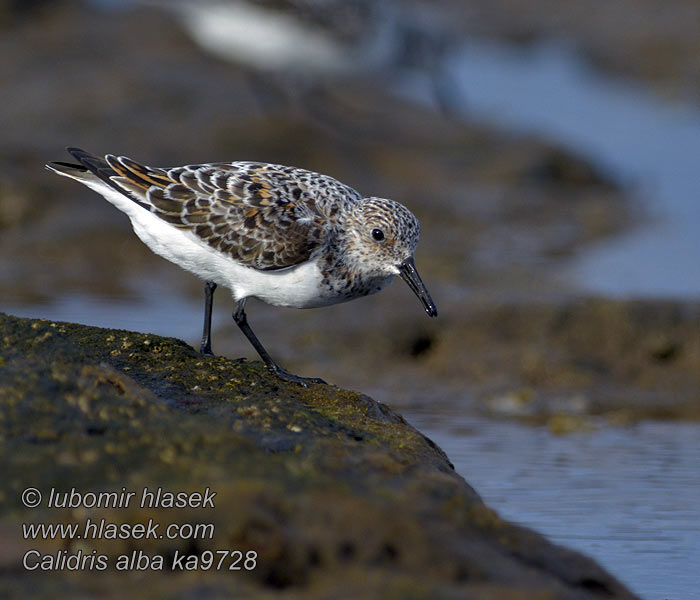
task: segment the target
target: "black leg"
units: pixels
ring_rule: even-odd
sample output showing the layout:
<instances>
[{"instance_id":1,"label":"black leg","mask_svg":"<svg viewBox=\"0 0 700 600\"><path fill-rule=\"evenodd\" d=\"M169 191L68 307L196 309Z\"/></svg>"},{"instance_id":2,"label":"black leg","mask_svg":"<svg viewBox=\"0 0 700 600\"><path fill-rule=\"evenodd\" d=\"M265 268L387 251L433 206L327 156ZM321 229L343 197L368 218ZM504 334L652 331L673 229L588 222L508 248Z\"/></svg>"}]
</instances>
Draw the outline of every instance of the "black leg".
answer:
<instances>
[{"instance_id":1,"label":"black leg","mask_svg":"<svg viewBox=\"0 0 700 600\"><path fill-rule=\"evenodd\" d=\"M211 347L211 323L213 296L214 292L218 285L210 280L205 283L205 303L203 333L200 349L200 354L213 355Z\"/></svg>"},{"instance_id":2,"label":"black leg","mask_svg":"<svg viewBox=\"0 0 700 600\"><path fill-rule=\"evenodd\" d=\"M305 387L310 383L327 383L319 378L308 378L295 375L288 372L281 367L272 359L250 327L248 323L246 314L244 310L245 300L239 301L233 314L233 319L256 350L269 370L281 379L287 381L297 383Z\"/></svg>"}]
</instances>

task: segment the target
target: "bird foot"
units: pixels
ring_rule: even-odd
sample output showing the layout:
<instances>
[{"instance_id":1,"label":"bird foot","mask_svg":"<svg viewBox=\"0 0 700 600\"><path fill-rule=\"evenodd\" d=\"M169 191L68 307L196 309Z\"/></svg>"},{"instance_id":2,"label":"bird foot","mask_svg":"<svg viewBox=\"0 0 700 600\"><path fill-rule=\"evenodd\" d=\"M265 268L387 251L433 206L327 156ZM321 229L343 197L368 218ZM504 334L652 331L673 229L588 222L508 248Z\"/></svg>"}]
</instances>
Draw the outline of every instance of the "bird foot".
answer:
<instances>
[{"instance_id":1,"label":"bird foot","mask_svg":"<svg viewBox=\"0 0 700 600\"><path fill-rule=\"evenodd\" d=\"M215 356L213 352L212 353L211 345L209 344L202 344L200 347L200 351L199 349L200 354L208 356Z\"/></svg>"},{"instance_id":2,"label":"bird foot","mask_svg":"<svg viewBox=\"0 0 700 600\"><path fill-rule=\"evenodd\" d=\"M285 381L298 384L306 388L311 383L328 385L322 378L312 378L299 376L288 372L279 366L276 365L268 367L271 372L279 378Z\"/></svg>"}]
</instances>

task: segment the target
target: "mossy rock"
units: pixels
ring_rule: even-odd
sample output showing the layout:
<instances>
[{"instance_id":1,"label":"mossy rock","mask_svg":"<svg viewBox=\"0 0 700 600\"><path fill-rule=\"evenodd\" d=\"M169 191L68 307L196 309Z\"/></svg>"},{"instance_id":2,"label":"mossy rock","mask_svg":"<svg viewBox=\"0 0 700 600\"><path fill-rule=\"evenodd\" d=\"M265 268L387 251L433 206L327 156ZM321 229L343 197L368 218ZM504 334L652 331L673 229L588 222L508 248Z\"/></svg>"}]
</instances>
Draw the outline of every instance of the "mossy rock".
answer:
<instances>
[{"instance_id":1,"label":"mossy rock","mask_svg":"<svg viewBox=\"0 0 700 600\"><path fill-rule=\"evenodd\" d=\"M419 598L631 598L631 593L590 559L551 544L536 533L501 520L456 472L443 452L390 408L361 394L321 384L305 388L276 380L259 363L202 356L180 340L138 333L0 315L0 438L3 476L0 482L3 586L14 597L150 597ZM77 539L23 540L21 523L58 522L84 524L87 520L119 524L158 522L162 533L169 524L214 525L208 539ZM48 508L48 498L75 489L79 494L135 491L135 500L123 506ZM144 487L175 492L215 492L214 507L140 507ZM39 563L37 556L103 555L109 568L53 571L25 570L22 560L29 548L39 551L30 556L29 566ZM233 559L227 558L220 570L203 568L201 563L218 550L256 552L255 569L228 572ZM135 552L165 558L163 570L115 570L118 558ZM36 487L45 497L36 509L25 508L20 497L26 487ZM171 568L177 555L200 565L192 573Z\"/></svg>"}]
</instances>

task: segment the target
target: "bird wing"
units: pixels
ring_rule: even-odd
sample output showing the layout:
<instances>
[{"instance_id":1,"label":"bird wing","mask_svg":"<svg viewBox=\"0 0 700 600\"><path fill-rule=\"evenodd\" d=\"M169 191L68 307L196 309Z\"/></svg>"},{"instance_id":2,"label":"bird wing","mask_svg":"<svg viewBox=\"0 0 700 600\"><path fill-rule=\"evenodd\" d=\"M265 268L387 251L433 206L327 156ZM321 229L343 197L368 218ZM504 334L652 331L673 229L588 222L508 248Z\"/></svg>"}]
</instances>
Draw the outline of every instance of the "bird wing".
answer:
<instances>
[{"instance_id":1,"label":"bird wing","mask_svg":"<svg viewBox=\"0 0 700 600\"><path fill-rule=\"evenodd\" d=\"M250 162L213 163L165 169L144 166L128 158L108 155L104 158L115 173L110 180L159 217L173 226L190 231L213 248L232 257L243 265L261 270L270 270L287 268L308 260L313 251L323 242L327 219L322 210L332 204L335 196L359 198L358 193L331 178L295 168Z\"/></svg>"}]
</instances>

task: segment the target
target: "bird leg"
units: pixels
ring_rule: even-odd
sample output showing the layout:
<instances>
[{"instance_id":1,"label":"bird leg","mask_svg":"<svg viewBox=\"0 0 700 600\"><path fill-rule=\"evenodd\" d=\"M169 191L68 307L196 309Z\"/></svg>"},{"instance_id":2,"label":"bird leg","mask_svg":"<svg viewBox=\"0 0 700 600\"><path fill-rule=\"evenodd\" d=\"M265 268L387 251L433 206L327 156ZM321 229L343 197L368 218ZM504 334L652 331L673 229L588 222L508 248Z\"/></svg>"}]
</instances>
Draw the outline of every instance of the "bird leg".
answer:
<instances>
[{"instance_id":1,"label":"bird leg","mask_svg":"<svg viewBox=\"0 0 700 600\"><path fill-rule=\"evenodd\" d=\"M295 375L288 372L281 367L272 359L250 327L247 320L247 316L244 310L245 298L237 303L233 316L235 322L259 354L266 366L271 372L282 380L299 384L305 387L310 383L320 383L325 384L326 382L319 378L308 378Z\"/></svg>"},{"instance_id":2,"label":"bird leg","mask_svg":"<svg viewBox=\"0 0 700 600\"><path fill-rule=\"evenodd\" d=\"M211 347L211 322L212 312L213 296L214 292L217 287L217 284L211 281L205 281L205 298L204 317L203 334L200 349L200 353L206 355L213 355Z\"/></svg>"}]
</instances>

